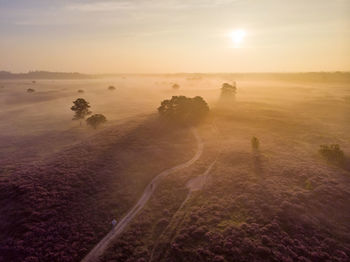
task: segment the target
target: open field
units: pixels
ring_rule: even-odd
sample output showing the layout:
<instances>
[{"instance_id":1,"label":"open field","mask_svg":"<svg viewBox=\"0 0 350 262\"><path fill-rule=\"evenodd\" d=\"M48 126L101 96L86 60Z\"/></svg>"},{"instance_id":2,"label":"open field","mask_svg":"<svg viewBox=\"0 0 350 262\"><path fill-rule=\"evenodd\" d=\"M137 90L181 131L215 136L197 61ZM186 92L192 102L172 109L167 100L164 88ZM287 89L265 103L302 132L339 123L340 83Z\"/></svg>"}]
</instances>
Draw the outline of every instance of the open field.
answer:
<instances>
[{"instance_id":1,"label":"open field","mask_svg":"<svg viewBox=\"0 0 350 262\"><path fill-rule=\"evenodd\" d=\"M238 89L236 96L229 99L220 98L221 83L235 80L231 75L191 77L178 76L132 76L83 80L37 80L35 84L28 80L0 80L0 148L0 261L80 261L111 229L110 221L114 218L121 219L139 199L152 179L163 171L190 160L197 150L197 142L189 128L170 125L158 119L157 109L161 101L174 95L201 96L209 103L210 114L196 129L204 144L204 149L199 159L187 167L162 178L146 204L102 256L101 261L350 261L350 81L313 81L245 78L236 82ZM72 120L71 102L80 96L91 103L91 112L104 114L108 120L106 124L95 130ZM339 144L346 156L344 165L338 166L327 162L318 153L320 144ZM260 141L260 149L253 152L250 140L255 135ZM171 89L173 82L181 85L179 90ZM108 85L115 85L116 91L107 90ZM26 93L27 88L35 88L35 93Z\"/></svg>"}]
</instances>

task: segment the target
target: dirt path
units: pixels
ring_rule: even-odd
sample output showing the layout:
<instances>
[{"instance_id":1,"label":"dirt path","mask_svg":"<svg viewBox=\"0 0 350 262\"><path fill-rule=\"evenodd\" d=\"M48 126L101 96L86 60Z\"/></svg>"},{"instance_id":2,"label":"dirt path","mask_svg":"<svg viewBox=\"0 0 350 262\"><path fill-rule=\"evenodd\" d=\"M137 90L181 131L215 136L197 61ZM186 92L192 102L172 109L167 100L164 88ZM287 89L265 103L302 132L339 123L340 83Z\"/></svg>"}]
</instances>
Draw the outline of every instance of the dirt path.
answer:
<instances>
[{"instance_id":1,"label":"dirt path","mask_svg":"<svg viewBox=\"0 0 350 262\"><path fill-rule=\"evenodd\" d=\"M173 216L167 227L164 230L158 238L152 250L149 262L154 261L154 253L160 240L164 234L166 234L172 228L176 229L180 227L185 217L186 213L180 214L179 214L182 209L192 195L193 192L198 191L203 189L203 188L206 184L211 170L215 164L217 160L216 158L209 166L202 175L193 178L187 182L186 186L189 190L189 191L185 199L180 206Z\"/></svg>"},{"instance_id":2,"label":"dirt path","mask_svg":"<svg viewBox=\"0 0 350 262\"><path fill-rule=\"evenodd\" d=\"M99 258L104 252L110 244L116 237L120 235L129 223L145 205L150 198L160 181L160 179L172 173L188 167L198 160L202 154L204 145L202 140L195 129L191 130L197 141L197 150L194 156L188 161L182 164L173 167L164 171L159 174L149 183L145 189L143 194L136 204L132 208L120 221L91 251L83 258L82 262L94 262L99 261Z\"/></svg>"}]
</instances>

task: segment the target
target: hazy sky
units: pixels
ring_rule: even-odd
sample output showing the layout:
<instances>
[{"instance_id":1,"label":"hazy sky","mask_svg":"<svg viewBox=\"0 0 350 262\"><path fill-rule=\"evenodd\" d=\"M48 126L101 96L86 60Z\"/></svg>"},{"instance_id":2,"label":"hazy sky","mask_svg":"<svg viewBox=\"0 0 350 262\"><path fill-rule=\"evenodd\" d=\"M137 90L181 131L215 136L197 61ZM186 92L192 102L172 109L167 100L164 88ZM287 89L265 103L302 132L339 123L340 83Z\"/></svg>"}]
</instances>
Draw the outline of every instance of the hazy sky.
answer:
<instances>
[{"instance_id":1,"label":"hazy sky","mask_svg":"<svg viewBox=\"0 0 350 262\"><path fill-rule=\"evenodd\" d=\"M136 0L132 1L122 0L85 0L0 0L0 70L23 72L30 70L73 71L92 73L217 72L278 71L321 71L350 70L350 0ZM237 41L230 36L235 30L242 32Z\"/></svg>"}]
</instances>

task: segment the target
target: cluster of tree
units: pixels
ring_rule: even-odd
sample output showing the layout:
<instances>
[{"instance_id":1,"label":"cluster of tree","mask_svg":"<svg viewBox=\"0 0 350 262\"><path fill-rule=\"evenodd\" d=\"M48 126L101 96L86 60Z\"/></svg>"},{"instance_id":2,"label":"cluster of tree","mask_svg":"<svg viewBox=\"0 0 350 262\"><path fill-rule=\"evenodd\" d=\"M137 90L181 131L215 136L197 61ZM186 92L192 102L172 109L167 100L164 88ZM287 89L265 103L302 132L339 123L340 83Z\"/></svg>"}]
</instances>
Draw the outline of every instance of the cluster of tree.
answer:
<instances>
[{"instance_id":1,"label":"cluster of tree","mask_svg":"<svg viewBox=\"0 0 350 262\"><path fill-rule=\"evenodd\" d=\"M27 73L13 73L5 71L0 71L0 79L89 79L94 77L96 76L90 75L86 75L78 73L58 72L38 71L31 71Z\"/></svg>"},{"instance_id":2,"label":"cluster of tree","mask_svg":"<svg viewBox=\"0 0 350 262\"><path fill-rule=\"evenodd\" d=\"M71 108L72 111L74 111L74 115L73 120L79 120L80 122L80 127L83 120L89 115L93 113L89 110L90 106L89 102L82 98L79 98L74 101L73 100L73 105ZM101 114L95 114L86 119L86 123L95 129L100 125L106 122L107 120L105 116Z\"/></svg>"},{"instance_id":3,"label":"cluster of tree","mask_svg":"<svg viewBox=\"0 0 350 262\"><path fill-rule=\"evenodd\" d=\"M209 108L207 104L203 98L199 96L193 98L189 98L185 96L173 96L170 100L168 99L161 102L161 106L158 109L160 116L168 120L176 122L182 124L193 124L197 123L205 117L209 112Z\"/></svg>"},{"instance_id":4,"label":"cluster of tree","mask_svg":"<svg viewBox=\"0 0 350 262\"><path fill-rule=\"evenodd\" d=\"M223 83L221 89L221 96L224 97L231 96L235 95L237 91L236 82L232 82L234 83L231 85L228 83Z\"/></svg>"}]
</instances>

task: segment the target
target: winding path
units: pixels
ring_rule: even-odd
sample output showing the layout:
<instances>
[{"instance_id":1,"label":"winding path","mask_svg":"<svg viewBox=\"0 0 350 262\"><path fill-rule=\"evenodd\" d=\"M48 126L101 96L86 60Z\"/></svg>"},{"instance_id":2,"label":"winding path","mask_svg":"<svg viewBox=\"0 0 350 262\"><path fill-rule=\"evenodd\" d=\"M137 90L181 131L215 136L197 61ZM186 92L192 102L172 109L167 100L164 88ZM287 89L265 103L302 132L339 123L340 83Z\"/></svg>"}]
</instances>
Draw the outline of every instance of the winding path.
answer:
<instances>
[{"instance_id":1,"label":"winding path","mask_svg":"<svg viewBox=\"0 0 350 262\"><path fill-rule=\"evenodd\" d=\"M99 261L99 258L104 252L115 238L120 235L129 223L138 213L145 205L150 198L160 181L160 179L170 174L180 170L188 167L198 160L202 154L204 145L202 140L195 129L191 129L192 132L197 142L197 150L195 154L191 159L186 162L173 167L162 172L152 179L150 183L146 187L143 194L136 204L132 208L120 221L91 251L83 258L82 262L94 262Z\"/></svg>"}]
</instances>

